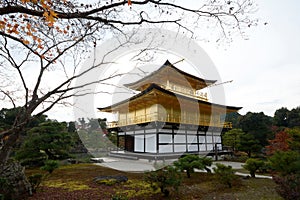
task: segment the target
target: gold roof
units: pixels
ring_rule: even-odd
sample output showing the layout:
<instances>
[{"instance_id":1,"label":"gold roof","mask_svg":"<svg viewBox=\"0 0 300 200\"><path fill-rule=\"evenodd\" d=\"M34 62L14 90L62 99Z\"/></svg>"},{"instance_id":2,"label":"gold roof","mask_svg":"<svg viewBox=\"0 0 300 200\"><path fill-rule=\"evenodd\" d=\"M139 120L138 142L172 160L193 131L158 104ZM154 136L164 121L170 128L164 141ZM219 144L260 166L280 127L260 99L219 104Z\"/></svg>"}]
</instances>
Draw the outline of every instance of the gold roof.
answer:
<instances>
[{"instance_id":1,"label":"gold roof","mask_svg":"<svg viewBox=\"0 0 300 200\"><path fill-rule=\"evenodd\" d=\"M152 84L163 85L166 80L173 82L186 87L191 87L196 90L199 90L204 88L216 82L216 80L206 80L195 76L185 72L177 68L173 65L167 60L160 68L141 79L135 82L123 85L131 89L136 90L142 91L149 87Z\"/></svg>"},{"instance_id":2,"label":"gold roof","mask_svg":"<svg viewBox=\"0 0 300 200\"><path fill-rule=\"evenodd\" d=\"M125 111L129 111L136 110L150 106L154 104L169 105L171 104L180 109L182 105L180 104L185 104L185 108L194 107L188 105L195 105L200 106L200 110L205 110L210 113L212 109L219 109L223 110L226 109L226 113L235 112L242 108L242 107L225 106L225 105L216 104L205 101L182 95L172 92L161 87L156 84L152 84L140 93L128 99L107 107L99 108L98 109L103 112Z\"/></svg>"}]
</instances>

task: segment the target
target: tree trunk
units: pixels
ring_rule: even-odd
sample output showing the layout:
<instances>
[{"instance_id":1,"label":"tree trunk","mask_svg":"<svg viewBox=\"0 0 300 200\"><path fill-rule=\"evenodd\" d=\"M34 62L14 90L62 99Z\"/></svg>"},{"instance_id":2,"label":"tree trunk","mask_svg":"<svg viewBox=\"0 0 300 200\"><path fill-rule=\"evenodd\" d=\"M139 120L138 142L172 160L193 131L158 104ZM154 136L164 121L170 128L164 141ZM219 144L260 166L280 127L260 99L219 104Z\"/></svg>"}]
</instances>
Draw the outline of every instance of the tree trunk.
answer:
<instances>
[{"instance_id":1,"label":"tree trunk","mask_svg":"<svg viewBox=\"0 0 300 200\"><path fill-rule=\"evenodd\" d=\"M18 128L16 129L12 129L11 133L8 134L0 151L0 177L5 183L3 188L0 188L0 193L4 194L5 198L19 200L24 199L31 194L31 186L27 179L25 174L24 167L22 167L20 163L10 160L10 156L13 150L16 146L18 144L19 138L22 132L23 128Z\"/></svg>"},{"instance_id":2,"label":"tree trunk","mask_svg":"<svg viewBox=\"0 0 300 200\"><path fill-rule=\"evenodd\" d=\"M255 178L255 171L250 171L250 174L252 178Z\"/></svg>"},{"instance_id":3,"label":"tree trunk","mask_svg":"<svg viewBox=\"0 0 300 200\"><path fill-rule=\"evenodd\" d=\"M3 164L5 164L9 158L12 150L15 146L19 138L20 133L17 131L13 131L4 142L3 146L0 151L0 162Z\"/></svg>"},{"instance_id":4,"label":"tree trunk","mask_svg":"<svg viewBox=\"0 0 300 200\"><path fill-rule=\"evenodd\" d=\"M187 169L186 171L188 179L189 178L191 177L190 172L191 171Z\"/></svg>"}]
</instances>

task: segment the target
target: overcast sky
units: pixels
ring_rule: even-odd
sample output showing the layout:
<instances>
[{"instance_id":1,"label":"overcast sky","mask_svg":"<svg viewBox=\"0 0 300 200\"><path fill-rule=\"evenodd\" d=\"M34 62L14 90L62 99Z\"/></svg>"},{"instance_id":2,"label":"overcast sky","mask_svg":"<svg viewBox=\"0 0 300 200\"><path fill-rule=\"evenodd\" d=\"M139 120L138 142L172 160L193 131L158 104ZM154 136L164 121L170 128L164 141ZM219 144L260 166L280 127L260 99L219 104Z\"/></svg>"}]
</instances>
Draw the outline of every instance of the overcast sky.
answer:
<instances>
[{"instance_id":1,"label":"overcast sky","mask_svg":"<svg viewBox=\"0 0 300 200\"><path fill-rule=\"evenodd\" d=\"M225 92L227 105L244 107L240 111L241 114L245 114L250 111L253 112L263 112L269 116L273 116L275 111L282 107L286 107L290 109L300 106L300 15L298 10L300 7L300 2L296 0L289 0L285 1L279 0L256 1L259 5L259 9L256 14L260 21L260 25L247 32L250 40L244 40L237 38L230 44L217 47L215 44L205 43L200 44L208 54L215 64L223 81L233 80L233 82L228 84L223 85ZM62 108L58 108L48 113L49 117L61 120L72 120L72 109L65 109L65 112L60 112ZM265 21L268 25L263 25Z\"/></svg>"},{"instance_id":2,"label":"overcast sky","mask_svg":"<svg viewBox=\"0 0 300 200\"><path fill-rule=\"evenodd\" d=\"M267 25L261 25L249 32L249 40L236 40L225 49L223 48L216 48L212 46L204 44L206 50L216 65L223 80L234 80L229 84L224 84L227 104L231 105L242 106L241 114L245 114L249 111L254 112L263 112L268 115L273 116L275 111L281 107L294 108L300 105L300 13L299 15L300 2L296 0L281 1L279 0L265 0L263 1L258 1L259 6L259 10L257 14L261 22L267 22Z\"/></svg>"}]
</instances>

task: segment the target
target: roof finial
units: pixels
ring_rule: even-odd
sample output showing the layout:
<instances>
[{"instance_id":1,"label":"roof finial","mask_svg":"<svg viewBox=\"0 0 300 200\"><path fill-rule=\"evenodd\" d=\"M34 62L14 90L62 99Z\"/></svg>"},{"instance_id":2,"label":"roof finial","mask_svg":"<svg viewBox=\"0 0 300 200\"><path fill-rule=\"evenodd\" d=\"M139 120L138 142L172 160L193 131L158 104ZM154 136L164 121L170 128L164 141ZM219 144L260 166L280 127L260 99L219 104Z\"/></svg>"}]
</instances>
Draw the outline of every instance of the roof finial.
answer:
<instances>
[{"instance_id":1,"label":"roof finial","mask_svg":"<svg viewBox=\"0 0 300 200\"><path fill-rule=\"evenodd\" d=\"M178 61L173 63L172 65L174 65L185 60L184 58Z\"/></svg>"}]
</instances>

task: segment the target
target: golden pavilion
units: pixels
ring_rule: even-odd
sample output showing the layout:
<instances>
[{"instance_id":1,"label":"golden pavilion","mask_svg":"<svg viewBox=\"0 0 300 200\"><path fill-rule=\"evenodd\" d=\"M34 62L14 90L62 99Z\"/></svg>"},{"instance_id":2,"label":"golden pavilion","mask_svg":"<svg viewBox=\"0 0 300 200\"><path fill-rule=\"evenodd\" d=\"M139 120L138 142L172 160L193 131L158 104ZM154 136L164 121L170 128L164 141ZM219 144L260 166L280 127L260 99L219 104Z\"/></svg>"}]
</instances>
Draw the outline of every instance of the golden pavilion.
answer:
<instances>
[{"instance_id":1,"label":"golden pavilion","mask_svg":"<svg viewBox=\"0 0 300 200\"><path fill-rule=\"evenodd\" d=\"M199 93L200 90L214 84L217 80L206 80L187 73L177 68L167 60L160 68L139 80L125 85L126 87L140 92L130 98L110 106L98 109L103 112L115 113L118 117L117 121L109 122L107 124L108 131L115 131L117 134L117 145L126 152L130 152L144 154L157 154L207 153L213 151L215 148L222 149L221 138L221 134L231 128L231 122L224 122L225 113L236 112L242 107L227 106L208 102L207 95Z\"/></svg>"}]
</instances>

